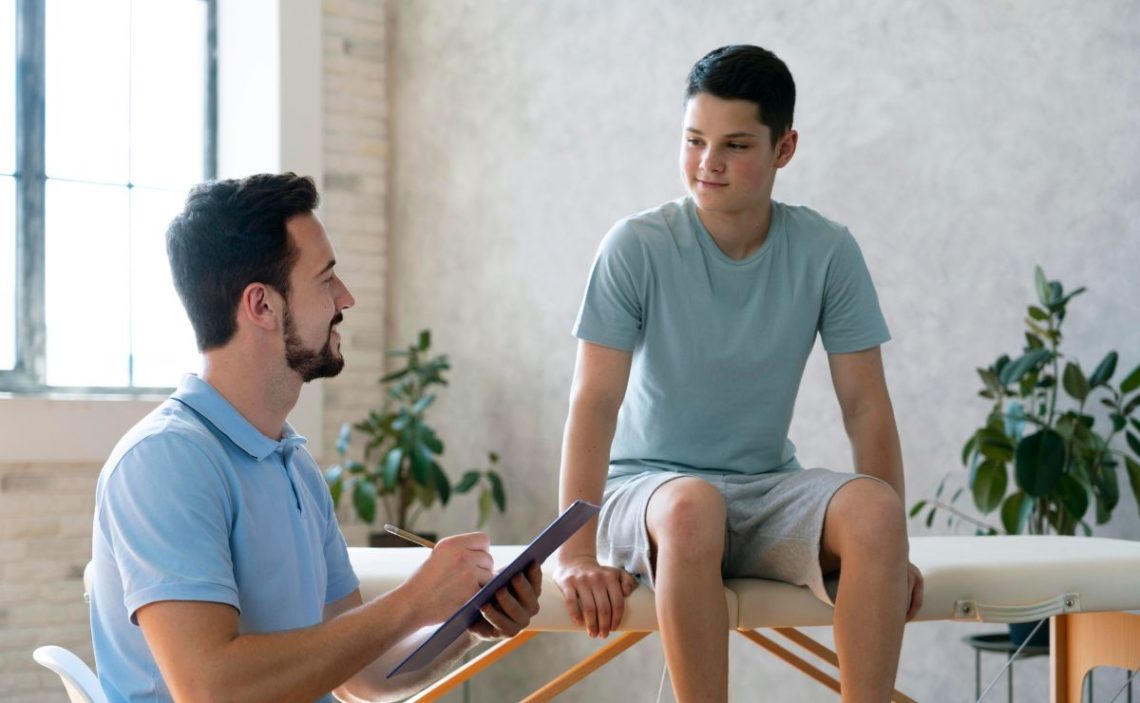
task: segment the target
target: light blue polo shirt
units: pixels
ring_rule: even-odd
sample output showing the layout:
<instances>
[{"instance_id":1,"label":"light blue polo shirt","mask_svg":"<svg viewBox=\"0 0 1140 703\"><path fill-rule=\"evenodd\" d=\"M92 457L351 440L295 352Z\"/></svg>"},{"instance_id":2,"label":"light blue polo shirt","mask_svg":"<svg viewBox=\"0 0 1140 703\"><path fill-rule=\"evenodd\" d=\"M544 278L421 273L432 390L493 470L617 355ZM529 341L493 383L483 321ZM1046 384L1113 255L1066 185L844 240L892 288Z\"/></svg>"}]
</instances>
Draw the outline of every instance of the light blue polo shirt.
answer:
<instances>
[{"instance_id":1,"label":"light blue polo shirt","mask_svg":"<svg viewBox=\"0 0 1140 703\"><path fill-rule=\"evenodd\" d=\"M580 339L633 353L630 375L611 448L610 477L656 470L751 474L800 469L788 432L803 371L817 335L829 354L862 351L880 345L890 337L865 260L849 230L808 208L773 202L768 236L758 252L736 261L722 252L700 220L692 199L686 197L619 221L601 242L573 332Z\"/></svg>"},{"instance_id":2,"label":"light blue polo shirt","mask_svg":"<svg viewBox=\"0 0 1140 703\"><path fill-rule=\"evenodd\" d=\"M281 441L264 436L204 380L186 375L176 392L125 435L104 465L97 484L93 536L92 634L99 679L110 701L168 701L172 699L134 617L143 605L166 600L205 601L228 604L239 612L240 633L267 633L321 624L324 605L349 596L358 586L327 488L316 462L304 447L306 441L286 423Z\"/></svg>"}]
</instances>

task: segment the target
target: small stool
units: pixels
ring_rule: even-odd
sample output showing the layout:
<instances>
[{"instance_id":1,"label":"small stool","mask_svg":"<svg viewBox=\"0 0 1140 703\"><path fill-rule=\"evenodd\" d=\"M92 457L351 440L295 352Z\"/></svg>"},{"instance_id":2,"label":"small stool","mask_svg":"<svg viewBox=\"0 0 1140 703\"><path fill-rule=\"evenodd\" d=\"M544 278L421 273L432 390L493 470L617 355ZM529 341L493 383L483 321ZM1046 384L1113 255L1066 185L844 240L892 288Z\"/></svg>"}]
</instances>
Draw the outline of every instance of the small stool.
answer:
<instances>
[{"instance_id":1,"label":"small stool","mask_svg":"<svg viewBox=\"0 0 1140 703\"><path fill-rule=\"evenodd\" d=\"M1008 661L1019 646L1011 642L1008 632L995 632L964 637L964 641L975 649L975 702L981 697L980 661L982 651L1005 653ZM1049 646L1033 645L1026 644L1018 657L1028 657L1045 655L1049 654ZM1008 702L1013 703L1013 666L1011 662L1008 671Z\"/></svg>"}]
</instances>

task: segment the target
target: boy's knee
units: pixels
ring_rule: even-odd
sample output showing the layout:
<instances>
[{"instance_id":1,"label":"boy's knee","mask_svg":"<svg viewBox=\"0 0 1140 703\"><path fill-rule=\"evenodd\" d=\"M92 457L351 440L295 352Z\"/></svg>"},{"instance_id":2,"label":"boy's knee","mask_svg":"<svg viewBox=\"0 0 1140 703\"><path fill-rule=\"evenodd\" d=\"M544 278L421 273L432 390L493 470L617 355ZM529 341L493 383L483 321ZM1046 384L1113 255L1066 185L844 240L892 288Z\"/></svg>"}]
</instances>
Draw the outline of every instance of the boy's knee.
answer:
<instances>
[{"instance_id":1,"label":"boy's knee","mask_svg":"<svg viewBox=\"0 0 1140 703\"><path fill-rule=\"evenodd\" d=\"M905 555L907 550L907 535L904 509L896 492L888 485L882 482L859 479L848 483L837 492L828 509L825 528L830 533L828 541L844 552L861 552L887 558L901 554Z\"/></svg>"},{"instance_id":2,"label":"boy's knee","mask_svg":"<svg viewBox=\"0 0 1140 703\"><path fill-rule=\"evenodd\" d=\"M669 482L656 491L650 501L647 516L647 524L657 552L667 549L676 550L689 555L715 551L718 558L723 549L724 542L726 509L723 497L711 484L699 478L681 478Z\"/></svg>"}]
</instances>

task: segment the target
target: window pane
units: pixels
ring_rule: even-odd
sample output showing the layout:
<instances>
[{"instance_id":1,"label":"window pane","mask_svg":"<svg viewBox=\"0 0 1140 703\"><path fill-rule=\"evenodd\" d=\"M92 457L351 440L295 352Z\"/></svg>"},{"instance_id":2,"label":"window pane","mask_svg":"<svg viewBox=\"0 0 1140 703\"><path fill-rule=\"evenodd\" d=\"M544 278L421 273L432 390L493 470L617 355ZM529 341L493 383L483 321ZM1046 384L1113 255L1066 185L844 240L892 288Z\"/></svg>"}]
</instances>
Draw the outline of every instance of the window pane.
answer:
<instances>
[{"instance_id":1,"label":"window pane","mask_svg":"<svg viewBox=\"0 0 1140 703\"><path fill-rule=\"evenodd\" d=\"M13 174L15 169L15 0L0 0L0 173ZM10 208L0 212L11 212Z\"/></svg>"},{"instance_id":2,"label":"window pane","mask_svg":"<svg viewBox=\"0 0 1140 703\"><path fill-rule=\"evenodd\" d=\"M0 370L7 370L13 368L15 361L15 221L14 179L7 177L0 177Z\"/></svg>"},{"instance_id":3,"label":"window pane","mask_svg":"<svg viewBox=\"0 0 1140 703\"><path fill-rule=\"evenodd\" d=\"M132 293L131 308L133 355L133 386L175 387L184 373L197 371L200 363L191 326L173 286L165 248L165 232L169 222L182 210L186 193L135 188L131 192L131 273Z\"/></svg>"},{"instance_id":4,"label":"window pane","mask_svg":"<svg viewBox=\"0 0 1140 703\"><path fill-rule=\"evenodd\" d=\"M128 188L94 185L49 180L46 185L45 201L46 253L46 369L48 385L125 386L129 378L130 319Z\"/></svg>"},{"instance_id":5,"label":"window pane","mask_svg":"<svg viewBox=\"0 0 1140 703\"><path fill-rule=\"evenodd\" d=\"M46 4L46 75L45 98L46 122L46 169L49 177L126 183L128 178L130 19L130 0L48 0Z\"/></svg>"},{"instance_id":6,"label":"window pane","mask_svg":"<svg viewBox=\"0 0 1140 703\"><path fill-rule=\"evenodd\" d=\"M165 0L134 3L132 20L131 145L131 181L137 185L184 189L203 179L206 69L206 3L201 0Z\"/></svg>"}]
</instances>

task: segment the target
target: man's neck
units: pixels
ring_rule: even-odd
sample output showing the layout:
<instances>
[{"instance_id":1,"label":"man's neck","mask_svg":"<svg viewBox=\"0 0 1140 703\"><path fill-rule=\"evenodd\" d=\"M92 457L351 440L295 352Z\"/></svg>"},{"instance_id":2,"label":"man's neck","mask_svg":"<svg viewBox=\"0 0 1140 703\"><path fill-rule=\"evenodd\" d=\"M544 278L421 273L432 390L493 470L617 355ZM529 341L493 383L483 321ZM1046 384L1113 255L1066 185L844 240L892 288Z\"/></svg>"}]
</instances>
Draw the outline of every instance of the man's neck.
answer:
<instances>
[{"instance_id":1,"label":"man's neck","mask_svg":"<svg viewBox=\"0 0 1140 703\"><path fill-rule=\"evenodd\" d=\"M281 364L266 363L266 356L226 347L222 349L206 352L202 378L216 390L247 420L264 435L275 440L280 440L287 416L297 403L302 383L297 373Z\"/></svg>"},{"instance_id":2,"label":"man's neck","mask_svg":"<svg viewBox=\"0 0 1140 703\"><path fill-rule=\"evenodd\" d=\"M708 212L697 208L698 217L720 250L731 259L740 261L747 258L757 252L764 244L768 237L772 216L772 206L769 198L762 207L733 212Z\"/></svg>"}]
</instances>

